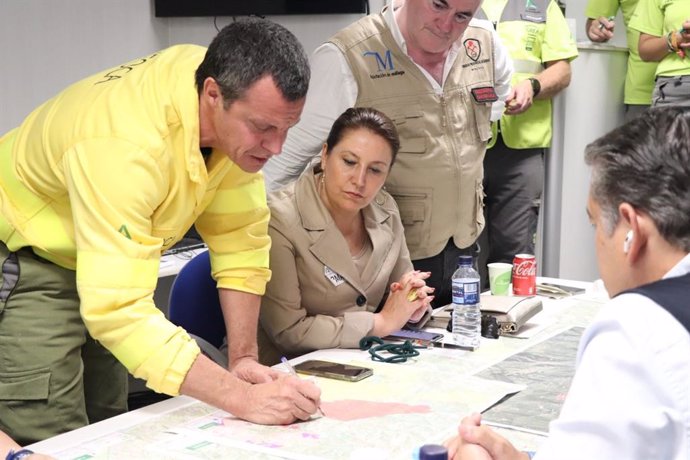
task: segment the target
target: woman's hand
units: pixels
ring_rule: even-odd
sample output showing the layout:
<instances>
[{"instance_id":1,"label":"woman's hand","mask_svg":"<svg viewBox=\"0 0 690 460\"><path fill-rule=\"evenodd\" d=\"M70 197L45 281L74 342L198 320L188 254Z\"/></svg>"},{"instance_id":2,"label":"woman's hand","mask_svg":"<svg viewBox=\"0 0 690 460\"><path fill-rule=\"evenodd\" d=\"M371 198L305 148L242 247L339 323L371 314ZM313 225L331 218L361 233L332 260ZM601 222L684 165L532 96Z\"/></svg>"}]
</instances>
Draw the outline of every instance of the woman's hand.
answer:
<instances>
[{"instance_id":1,"label":"woman's hand","mask_svg":"<svg viewBox=\"0 0 690 460\"><path fill-rule=\"evenodd\" d=\"M383 337L400 328L408 321L421 318L428 309L433 298L433 288L426 286L425 280L430 276L430 272L411 271L402 276L400 280L391 284L389 295L381 311L374 316L374 327L371 334Z\"/></svg>"}]
</instances>

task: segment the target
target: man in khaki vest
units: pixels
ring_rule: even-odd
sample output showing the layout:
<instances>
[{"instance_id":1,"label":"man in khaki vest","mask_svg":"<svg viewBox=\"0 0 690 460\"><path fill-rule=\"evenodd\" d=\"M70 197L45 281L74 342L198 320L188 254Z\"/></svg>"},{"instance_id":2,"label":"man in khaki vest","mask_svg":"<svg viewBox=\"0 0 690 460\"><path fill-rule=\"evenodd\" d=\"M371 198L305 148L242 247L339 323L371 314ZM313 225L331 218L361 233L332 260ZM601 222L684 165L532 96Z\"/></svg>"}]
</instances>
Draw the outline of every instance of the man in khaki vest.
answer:
<instances>
[{"instance_id":1,"label":"man in khaki vest","mask_svg":"<svg viewBox=\"0 0 690 460\"><path fill-rule=\"evenodd\" d=\"M332 123L342 111L351 106L371 106L383 111L395 121L401 140L400 154L385 186L399 206L409 251L416 269L433 272L428 284L436 288L435 307L450 303L450 280L460 254L475 253L474 244L484 224L482 206L483 159L490 132L492 103L507 96L513 67L489 23L471 21L481 0L408 0L395 3L378 14L365 17L337 33L311 56L312 78L301 122L289 133L281 155L269 161L264 170L268 187L275 189L295 179L320 150ZM496 104L498 117L502 109L502 104Z\"/></svg>"}]
</instances>

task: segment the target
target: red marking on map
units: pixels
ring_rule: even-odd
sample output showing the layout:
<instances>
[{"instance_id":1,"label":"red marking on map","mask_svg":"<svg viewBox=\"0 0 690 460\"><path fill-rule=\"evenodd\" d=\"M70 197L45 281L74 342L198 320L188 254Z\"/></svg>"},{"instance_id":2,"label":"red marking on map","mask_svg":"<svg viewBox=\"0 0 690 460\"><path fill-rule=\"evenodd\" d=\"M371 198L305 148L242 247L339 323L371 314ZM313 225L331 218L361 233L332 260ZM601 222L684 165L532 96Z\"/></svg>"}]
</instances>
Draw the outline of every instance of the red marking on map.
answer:
<instances>
[{"instance_id":1,"label":"red marking on map","mask_svg":"<svg viewBox=\"0 0 690 460\"><path fill-rule=\"evenodd\" d=\"M320 408L326 417L344 421L348 421L366 418L383 416L387 415L417 413L430 413L430 407L426 405L411 405L402 403L384 402L379 402L359 400L341 400L329 402L321 402Z\"/></svg>"}]
</instances>

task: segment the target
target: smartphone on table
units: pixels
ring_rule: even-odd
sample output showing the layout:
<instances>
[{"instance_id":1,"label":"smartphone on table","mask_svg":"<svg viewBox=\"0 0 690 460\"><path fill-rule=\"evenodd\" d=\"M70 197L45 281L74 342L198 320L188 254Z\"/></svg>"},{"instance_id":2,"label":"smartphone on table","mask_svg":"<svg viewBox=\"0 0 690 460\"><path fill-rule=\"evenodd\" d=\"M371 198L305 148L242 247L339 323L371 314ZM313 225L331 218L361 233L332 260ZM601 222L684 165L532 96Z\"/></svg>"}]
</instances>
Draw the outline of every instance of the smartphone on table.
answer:
<instances>
[{"instance_id":1,"label":"smartphone on table","mask_svg":"<svg viewBox=\"0 0 690 460\"><path fill-rule=\"evenodd\" d=\"M439 341L443 339L443 334L434 332L419 330L410 330L404 328L393 332L387 336L382 338L385 340L413 340L427 342L434 342Z\"/></svg>"},{"instance_id":2,"label":"smartphone on table","mask_svg":"<svg viewBox=\"0 0 690 460\"><path fill-rule=\"evenodd\" d=\"M313 375L323 377L354 382L358 381L373 375L373 369L360 366L339 363L320 360L307 360L295 365L294 368L296 372L309 375Z\"/></svg>"}]
</instances>

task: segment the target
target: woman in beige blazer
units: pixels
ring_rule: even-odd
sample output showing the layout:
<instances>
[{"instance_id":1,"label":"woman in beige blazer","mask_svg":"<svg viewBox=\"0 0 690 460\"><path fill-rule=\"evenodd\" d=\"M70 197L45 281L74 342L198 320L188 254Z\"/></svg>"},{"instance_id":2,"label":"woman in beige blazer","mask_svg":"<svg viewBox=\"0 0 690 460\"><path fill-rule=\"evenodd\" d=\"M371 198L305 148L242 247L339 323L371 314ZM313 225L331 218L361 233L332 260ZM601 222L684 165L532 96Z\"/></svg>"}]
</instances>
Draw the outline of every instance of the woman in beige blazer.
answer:
<instances>
[{"instance_id":1,"label":"woman in beige blazer","mask_svg":"<svg viewBox=\"0 0 690 460\"><path fill-rule=\"evenodd\" d=\"M409 320L418 320L429 308L432 289L423 282L430 274L413 271L397 207L391 196L382 188L399 148L398 136L393 123L381 112L368 108L350 108L336 120L321 153L320 164L308 170L296 182L268 195L271 218L269 231L272 241L270 264L272 276L261 304L259 336L260 362L273 365L283 356L292 357L318 349L333 348L356 348L360 339L368 335L384 336L401 327Z\"/></svg>"}]
</instances>

